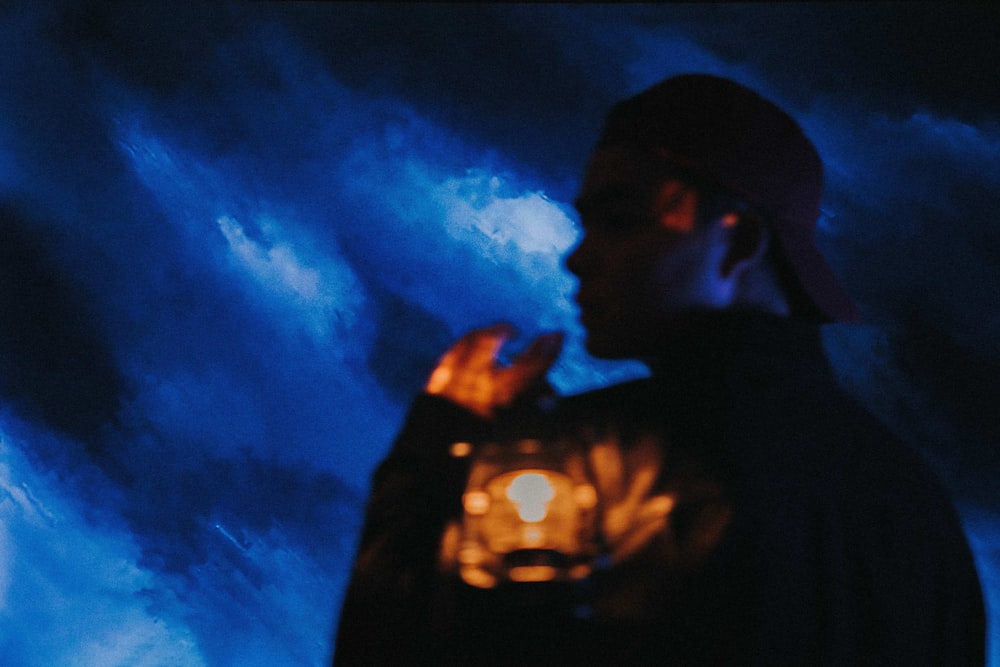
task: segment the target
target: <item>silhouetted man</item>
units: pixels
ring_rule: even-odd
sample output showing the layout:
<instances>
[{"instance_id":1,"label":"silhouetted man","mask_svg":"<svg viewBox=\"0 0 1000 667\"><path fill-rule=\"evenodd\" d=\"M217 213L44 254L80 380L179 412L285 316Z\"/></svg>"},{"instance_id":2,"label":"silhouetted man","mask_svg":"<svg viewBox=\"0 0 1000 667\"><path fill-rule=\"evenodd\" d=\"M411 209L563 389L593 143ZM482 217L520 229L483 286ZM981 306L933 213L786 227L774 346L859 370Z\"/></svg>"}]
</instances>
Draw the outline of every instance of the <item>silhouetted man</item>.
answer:
<instances>
[{"instance_id":1,"label":"silhouetted man","mask_svg":"<svg viewBox=\"0 0 1000 667\"><path fill-rule=\"evenodd\" d=\"M578 299L588 347L598 357L640 359L650 365L651 377L560 400L546 395L544 376L559 352L558 333L542 336L508 366L497 364L498 349L514 334L505 324L469 333L441 358L373 485L367 520L338 632L335 662L341 665L981 665L984 660L984 616L976 572L954 509L922 462L837 388L820 348L819 324L857 319L857 311L813 243L822 189L822 164L813 146L790 117L756 93L723 78L702 75L675 76L613 107L587 170L576 205L585 235L566 265L579 279ZM544 481L553 469L540 463L547 447L568 450L564 472L549 477L577 482L568 494L573 537L550 547L540 517L555 508L558 483ZM522 456L543 493L537 517L492 515L507 500L520 502L504 462Z\"/></svg>"}]
</instances>

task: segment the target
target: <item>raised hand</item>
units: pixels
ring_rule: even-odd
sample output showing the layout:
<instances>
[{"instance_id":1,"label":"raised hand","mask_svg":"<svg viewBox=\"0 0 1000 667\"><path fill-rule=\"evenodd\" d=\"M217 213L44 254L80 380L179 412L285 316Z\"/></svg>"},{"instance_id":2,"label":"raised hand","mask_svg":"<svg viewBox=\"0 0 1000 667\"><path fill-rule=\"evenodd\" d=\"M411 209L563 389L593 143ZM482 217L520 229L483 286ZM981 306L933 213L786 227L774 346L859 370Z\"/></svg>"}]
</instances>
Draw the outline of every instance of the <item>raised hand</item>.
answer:
<instances>
[{"instance_id":1,"label":"raised hand","mask_svg":"<svg viewBox=\"0 0 1000 667\"><path fill-rule=\"evenodd\" d=\"M563 335L556 332L541 335L508 365L500 365L497 356L504 343L515 335L514 326L507 324L498 324L487 328L474 330L461 338L442 356L427 383L425 391L448 399L483 417L492 418L496 408L508 406L520 397L543 386L545 374L557 358L562 346Z\"/></svg>"}]
</instances>

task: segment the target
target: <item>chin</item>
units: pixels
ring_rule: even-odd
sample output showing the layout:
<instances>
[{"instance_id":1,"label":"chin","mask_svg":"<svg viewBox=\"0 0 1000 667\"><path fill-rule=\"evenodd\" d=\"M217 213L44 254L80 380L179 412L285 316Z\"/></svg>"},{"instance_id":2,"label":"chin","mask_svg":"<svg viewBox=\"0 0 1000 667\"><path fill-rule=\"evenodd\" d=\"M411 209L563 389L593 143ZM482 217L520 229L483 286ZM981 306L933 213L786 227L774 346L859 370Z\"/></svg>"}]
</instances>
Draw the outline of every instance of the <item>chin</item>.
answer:
<instances>
[{"instance_id":1,"label":"chin","mask_svg":"<svg viewBox=\"0 0 1000 667\"><path fill-rule=\"evenodd\" d=\"M585 345L587 352L592 356L596 358L609 360L622 359L623 357L620 352L612 348L603 345L591 343L588 338L588 341Z\"/></svg>"},{"instance_id":2,"label":"chin","mask_svg":"<svg viewBox=\"0 0 1000 667\"><path fill-rule=\"evenodd\" d=\"M588 331L585 340L585 348L590 355L596 358L610 360L620 360L641 358L642 354L637 345L631 344L629 340L619 335L609 335L594 331Z\"/></svg>"},{"instance_id":3,"label":"chin","mask_svg":"<svg viewBox=\"0 0 1000 667\"><path fill-rule=\"evenodd\" d=\"M607 321L583 321L586 336L584 342L587 352L595 358L611 360L645 360L657 357L666 345L678 335L688 330L690 321L698 311L692 310L672 312L656 318L623 316L615 325L607 325ZM627 327L620 324L621 320L627 321Z\"/></svg>"}]
</instances>

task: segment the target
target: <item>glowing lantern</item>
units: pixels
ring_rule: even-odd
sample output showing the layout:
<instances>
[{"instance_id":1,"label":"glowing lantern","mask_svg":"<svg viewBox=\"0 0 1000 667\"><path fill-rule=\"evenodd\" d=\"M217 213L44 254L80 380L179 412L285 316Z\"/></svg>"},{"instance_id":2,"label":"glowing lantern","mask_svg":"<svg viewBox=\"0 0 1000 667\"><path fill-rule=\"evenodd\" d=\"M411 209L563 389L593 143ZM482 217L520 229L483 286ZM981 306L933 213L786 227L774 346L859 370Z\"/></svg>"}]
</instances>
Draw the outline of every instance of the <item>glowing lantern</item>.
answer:
<instances>
[{"instance_id":1,"label":"glowing lantern","mask_svg":"<svg viewBox=\"0 0 1000 667\"><path fill-rule=\"evenodd\" d=\"M490 443L473 448L464 442L452 447L452 456L472 456L468 481L462 500L463 518L452 534L449 554L464 581L479 588L491 588L505 582L537 582L585 578L589 574L595 551L595 524L598 496L586 473L584 457L567 443L545 443L530 438L510 443Z\"/></svg>"}]
</instances>

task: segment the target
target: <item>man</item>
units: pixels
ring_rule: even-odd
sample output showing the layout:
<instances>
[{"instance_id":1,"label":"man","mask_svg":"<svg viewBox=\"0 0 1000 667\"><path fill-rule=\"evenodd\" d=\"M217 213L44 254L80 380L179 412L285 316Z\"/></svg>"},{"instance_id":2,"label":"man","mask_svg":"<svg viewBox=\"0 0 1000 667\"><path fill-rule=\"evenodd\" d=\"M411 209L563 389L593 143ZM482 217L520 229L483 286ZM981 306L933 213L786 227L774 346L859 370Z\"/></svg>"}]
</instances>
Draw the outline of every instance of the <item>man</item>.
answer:
<instances>
[{"instance_id":1,"label":"man","mask_svg":"<svg viewBox=\"0 0 1000 667\"><path fill-rule=\"evenodd\" d=\"M390 454L375 476L365 529L337 635L336 664L570 665L901 664L968 665L984 662L984 616L976 572L956 515L938 484L917 457L837 389L820 349L819 323L856 320L858 312L813 244L822 186L822 162L793 119L754 92L717 76L687 75L671 78L617 105L610 113L576 202L585 236L566 263L580 281L578 297L588 350L598 357L642 359L653 370L650 378L555 401L546 411L530 409L547 393L543 377L559 352L559 334L544 334L508 366L497 364L497 352L513 332L504 324L470 333L442 357ZM464 562L449 537L462 527L462 492L471 487L468 458L454 455L454 443L510 439L518 432L579 443L598 499L596 554L581 577L568 584L481 581L454 575Z\"/></svg>"}]
</instances>

